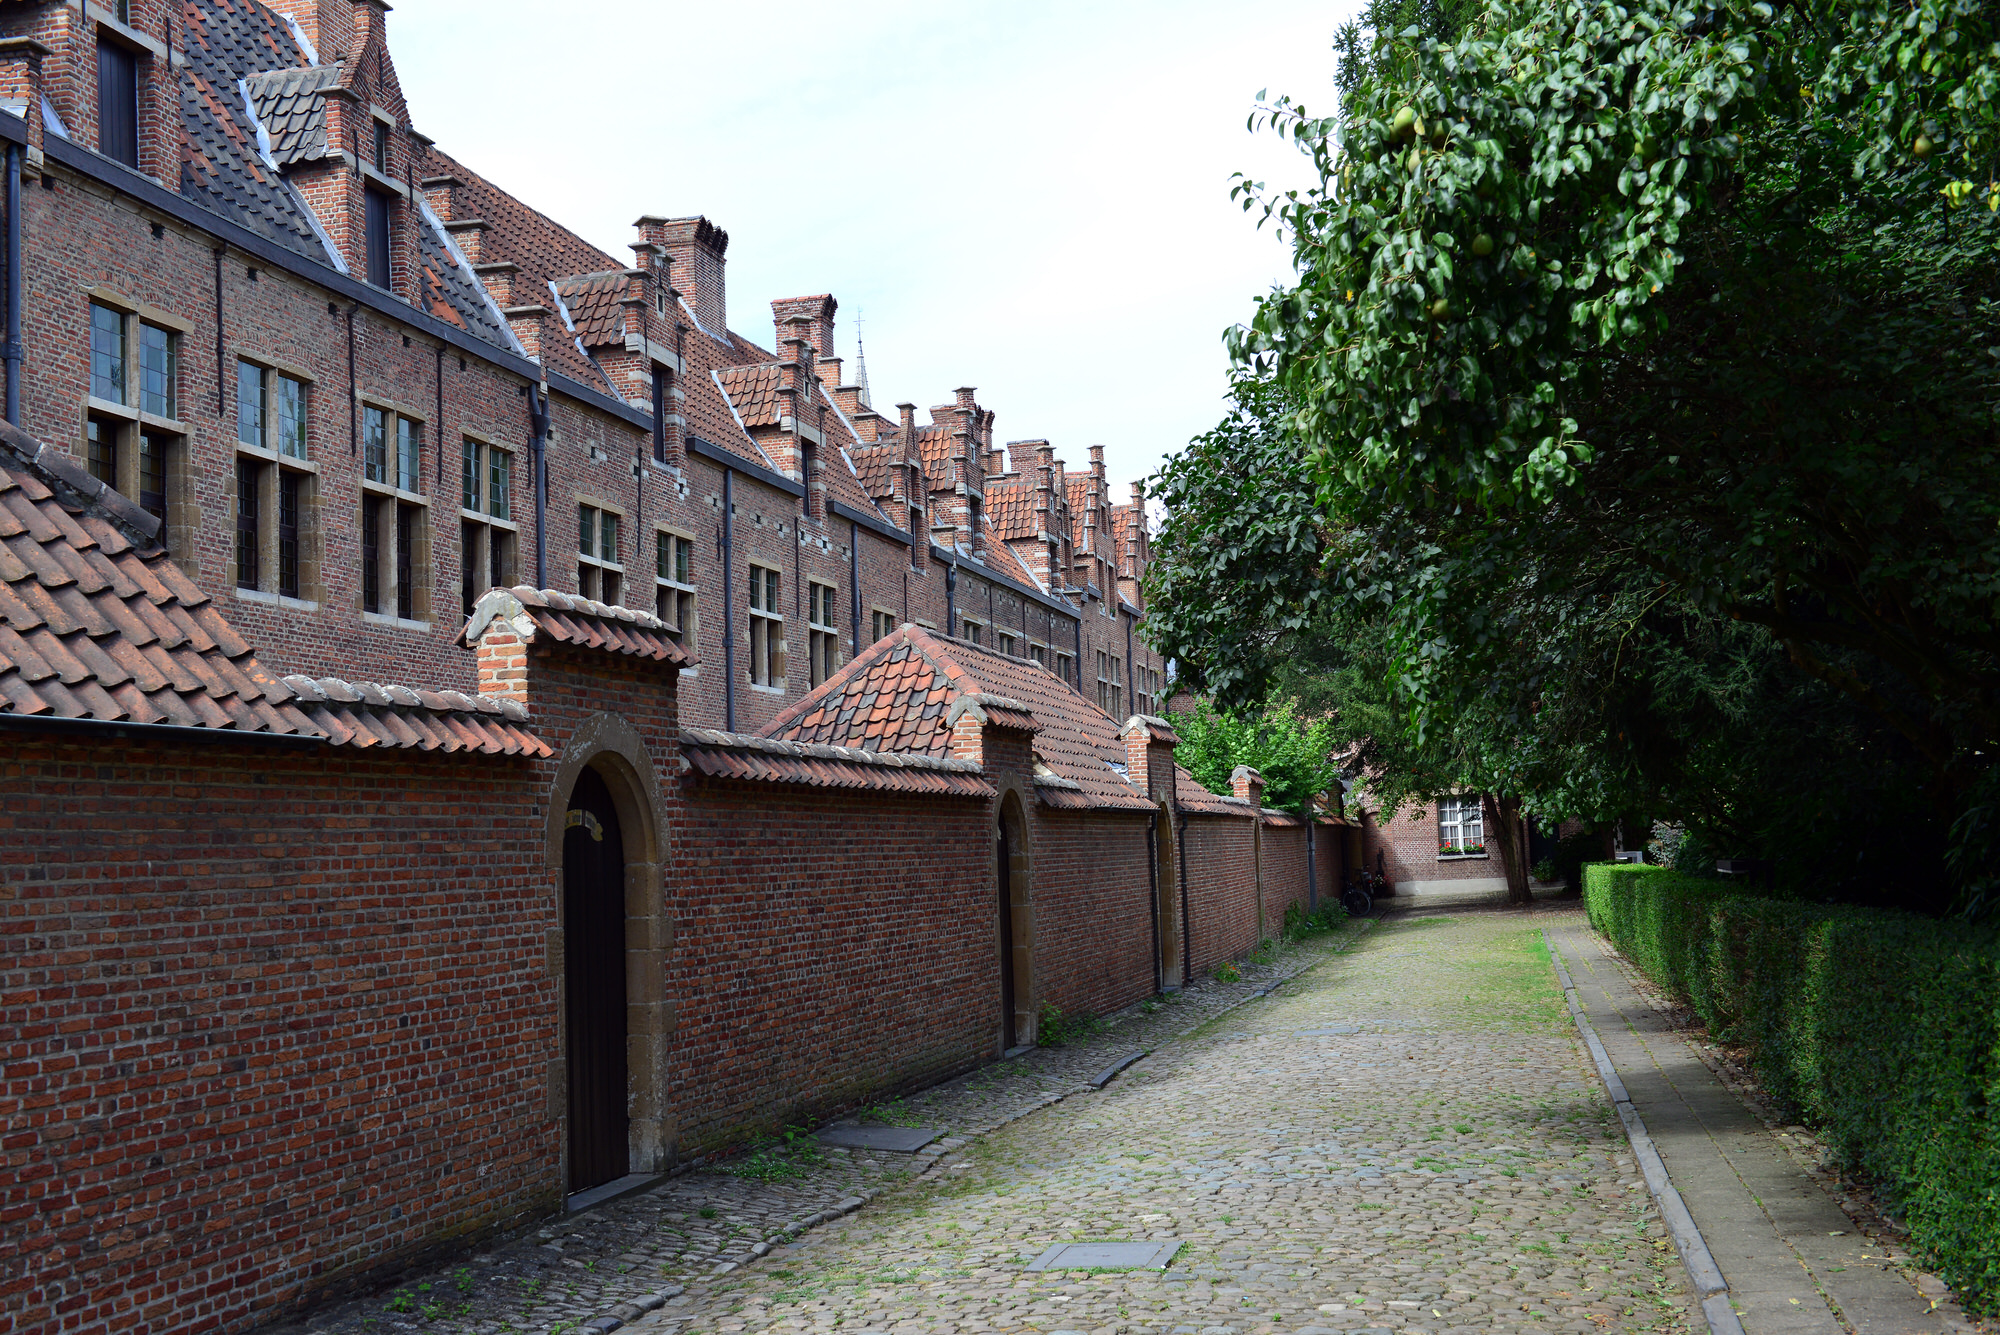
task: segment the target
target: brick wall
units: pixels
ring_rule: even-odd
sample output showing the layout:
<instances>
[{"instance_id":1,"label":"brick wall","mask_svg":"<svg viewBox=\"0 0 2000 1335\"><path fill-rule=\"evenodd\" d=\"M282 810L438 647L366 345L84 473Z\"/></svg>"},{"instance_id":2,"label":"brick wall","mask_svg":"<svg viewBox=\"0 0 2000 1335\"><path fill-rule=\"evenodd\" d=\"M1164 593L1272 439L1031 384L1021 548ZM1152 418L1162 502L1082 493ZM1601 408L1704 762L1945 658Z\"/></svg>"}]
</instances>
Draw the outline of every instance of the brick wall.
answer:
<instances>
[{"instance_id":1,"label":"brick wall","mask_svg":"<svg viewBox=\"0 0 2000 1335\"><path fill-rule=\"evenodd\" d=\"M1033 887L1036 995L1067 1012L1109 1013L1153 994L1155 988L1147 813L1076 812L1042 809L1030 813L1034 842Z\"/></svg>"},{"instance_id":2,"label":"brick wall","mask_svg":"<svg viewBox=\"0 0 2000 1335\"><path fill-rule=\"evenodd\" d=\"M1249 817L1189 815L1186 819L1184 834L1189 896L1189 956L1192 972L1198 976L1224 961L1239 957L1258 946L1258 889L1253 820Z\"/></svg>"},{"instance_id":3,"label":"brick wall","mask_svg":"<svg viewBox=\"0 0 2000 1335\"><path fill-rule=\"evenodd\" d=\"M1265 936L1276 937L1282 929L1287 907L1295 905L1304 913L1310 896L1307 880L1306 826L1295 823L1287 825L1265 825L1262 832L1262 861L1264 880ZM1315 873L1322 850L1315 846Z\"/></svg>"},{"instance_id":4,"label":"brick wall","mask_svg":"<svg viewBox=\"0 0 2000 1335\"><path fill-rule=\"evenodd\" d=\"M1504 882L1504 872L1497 850L1481 856L1441 859L1438 855L1438 828L1435 805L1426 804L1397 812L1389 822L1370 822L1365 851L1369 866L1373 867L1378 849L1384 856L1388 881L1402 893L1437 882Z\"/></svg>"}]
</instances>

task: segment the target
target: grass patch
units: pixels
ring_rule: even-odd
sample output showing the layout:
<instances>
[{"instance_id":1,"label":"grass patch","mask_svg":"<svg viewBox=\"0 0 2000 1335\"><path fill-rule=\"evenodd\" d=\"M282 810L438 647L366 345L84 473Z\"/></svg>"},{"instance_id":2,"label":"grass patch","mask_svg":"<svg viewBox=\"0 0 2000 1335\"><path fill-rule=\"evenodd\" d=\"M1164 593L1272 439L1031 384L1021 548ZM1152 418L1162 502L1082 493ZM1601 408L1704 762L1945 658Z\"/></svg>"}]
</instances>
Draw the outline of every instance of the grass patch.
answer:
<instances>
[{"instance_id":1,"label":"grass patch","mask_svg":"<svg viewBox=\"0 0 2000 1335\"><path fill-rule=\"evenodd\" d=\"M817 1140L805 1128L791 1127L728 1166L725 1171L740 1178L766 1182L791 1180L805 1176L810 1168L825 1163L826 1157ZM704 1218L713 1216L712 1208L704 1208L701 1212Z\"/></svg>"}]
</instances>

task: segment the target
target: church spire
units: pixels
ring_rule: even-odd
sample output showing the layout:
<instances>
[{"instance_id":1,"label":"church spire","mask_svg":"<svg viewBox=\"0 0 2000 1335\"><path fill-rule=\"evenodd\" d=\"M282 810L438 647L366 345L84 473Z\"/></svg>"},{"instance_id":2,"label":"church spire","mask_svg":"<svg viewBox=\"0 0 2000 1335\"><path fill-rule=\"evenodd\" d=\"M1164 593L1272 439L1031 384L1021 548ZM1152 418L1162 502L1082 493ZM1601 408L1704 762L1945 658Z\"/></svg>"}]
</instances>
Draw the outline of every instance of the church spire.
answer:
<instances>
[{"instance_id":1,"label":"church spire","mask_svg":"<svg viewBox=\"0 0 2000 1335\"><path fill-rule=\"evenodd\" d=\"M857 313L856 326L857 347L855 383L858 389L858 400L862 407L871 407L869 382L865 358L865 347L861 336L862 320Z\"/></svg>"}]
</instances>

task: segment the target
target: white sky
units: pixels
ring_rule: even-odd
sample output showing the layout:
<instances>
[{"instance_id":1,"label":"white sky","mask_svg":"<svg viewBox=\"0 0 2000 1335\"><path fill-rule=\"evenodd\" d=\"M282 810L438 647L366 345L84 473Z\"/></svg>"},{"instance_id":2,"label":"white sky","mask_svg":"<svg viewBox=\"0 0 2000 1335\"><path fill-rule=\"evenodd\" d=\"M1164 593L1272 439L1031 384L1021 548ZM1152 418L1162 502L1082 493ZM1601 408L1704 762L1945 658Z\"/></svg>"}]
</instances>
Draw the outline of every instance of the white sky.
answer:
<instances>
[{"instance_id":1,"label":"white sky","mask_svg":"<svg viewBox=\"0 0 2000 1335\"><path fill-rule=\"evenodd\" d=\"M1115 494L1219 418L1228 369L1220 332L1249 314L1251 298L1290 273L1287 253L1227 196L1237 170L1276 187L1306 183L1306 160L1271 133L1249 135L1244 124L1259 89L1289 92L1315 110L1332 107L1330 36L1354 2L1166 0L1053 3L680 4L638 0L398 0L389 35L415 127L492 180L622 259L640 214L704 214L727 231L730 326L769 346L771 299L830 291L838 300L837 351L852 360L856 316L863 316L873 403L944 403L958 385L975 385L1001 439L1048 437L1073 469L1103 443Z\"/></svg>"}]
</instances>

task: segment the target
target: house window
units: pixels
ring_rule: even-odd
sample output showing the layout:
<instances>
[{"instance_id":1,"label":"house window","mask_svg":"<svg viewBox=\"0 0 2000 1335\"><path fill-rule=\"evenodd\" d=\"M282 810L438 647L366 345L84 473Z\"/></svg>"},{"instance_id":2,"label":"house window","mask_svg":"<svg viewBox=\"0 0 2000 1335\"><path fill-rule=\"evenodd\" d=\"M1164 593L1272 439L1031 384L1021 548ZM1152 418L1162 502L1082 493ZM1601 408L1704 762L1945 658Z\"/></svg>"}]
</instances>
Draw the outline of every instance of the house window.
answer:
<instances>
[{"instance_id":1,"label":"house window","mask_svg":"<svg viewBox=\"0 0 2000 1335\"><path fill-rule=\"evenodd\" d=\"M1157 714L1157 674L1148 667L1136 665L1132 668L1136 711L1145 714Z\"/></svg>"},{"instance_id":2,"label":"house window","mask_svg":"<svg viewBox=\"0 0 2000 1335\"><path fill-rule=\"evenodd\" d=\"M509 588L515 583L514 558L517 533L511 521L511 454L505 449L468 438L463 441L461 513L461 587L463 611L468 617L479 595L488 588Z\"/></svg>"},{"instance_id":3,"label":"house window","mask_svg":"<svg viewBox=\"0 0 2000 1335\"><path fill-rule=\"evenodd\" d=\"M129 317L122 312L97 302L91 302L91 396L115 404L127 404L127 326Z\"/></svg>"},{"instance_id":4,"label":"house window","mask_svg":"<svg viewBox=\"0 0 2000 1335\"><path fill-rule=\"evenodd\" d=\"M363 449L364 477L366 481L414 495L422 491L421 455L423 426L421 422L387 409L368 405L363 407Z\"/></svg>"},{"instance_id":5,"label":"house window","mask_svg":"<svg viewBox=\"0 0 2000 1335\"><path fill-rule=\"evenodd\" d=\"M579 504L578 591L584 597L614 605L621 603L623 570L620 560L619 514L590 505Z\"/></svg>"},{"instance_id":6,"label":"house window","mask_svg":"<svg viewBox=\"0 0 2000 1335\"><path fill-rule=\"evenodd\" d=\"M814 582L809 584L809 649L811 685L816 687L833 675L839 659L839 639L835 609L835 587Z\"/></svg>"},{"instance_id":7,"label":"house window","mask_svg":"<svg viewBox=\"0 0 2000 1335\"><path fill-rule=\"evenodd\" d=\"M141 412L161 418L177 418L178 340L174 334L156 326L142 323L140 327L140 361L139 398Z\"/></svg>"},{"instance_id":8,"label":"house window","mask_svg":"<svg viewBox=\"0 0 2000 1335\"><path fill-rule=\"evenodd\" d=\"M378 173L385 177L390 176L390 131L388 125L376 120L373 124L373 166Z\"/></svg>"},{"instance_id":9,"label":"house window","mask_svg":"<svg viewBox=\"0 0 2000 1335\"><path fill-rule=\"evenodd\" d=\"M390 253L391 249L390 195L378 190L370 189L365 191L366 281L372 285L385 290L391 287Z\"/></svg>"},{"instance_id":10,"label":"house window","mask_svg":"<svg viewBox=\"0 0 2000 1335\"><path fill-rule=\"evenodd\" d=\"M784 632L780 598L780 575L777 570L753 565L749 567L750 596L749 609L749 679L753 684L771 687L782 687L784 670Z\"/></svg>"},{"instance_id":11,"label":"house window","mask_svg":"<svg viewBox=\"0 0 2000 1335\"><path fill-rule=\"evenodd\" d=\"M378 614L382 611L381 588L380 502L378 498L364 494L362 502L362 603L364 612Z\"/></svg>"},{"instance_id":12,"label":"house window","mask_svg":"<svg viewBox=\"0 0 2000 1335\"><path fill-rule=\"evenodd\" d=\"M252 459L239 457L237 465L237 494L235 555L237 588L256 590L261 587L261 551L262 545L261 500L263 465Z\"/></svg>"},{"instance_id":13,"label":"house window","mask_svg":"<svg viewBox=\"0 0 2000 1335\"><path fill-rule=\"evenodd\" d=\"M1097 703L1100 709L1108 713L1112 712L1110 689L1110 679L1108 673L1108 654L1101 650L1096 653L1096 667Z\"/></svg>"},{"instance_id":14,"label":"house window","mask_svg":"<svg viewBox=\"0 0 2000 1335\"><path fill-rule=\"evenodd\" d=\"M1000 653L1012 657L1018 656L1018 640L1015 635L1005 632L999 632L997 638L997 646Z\"/></svg>"},{"instance_id":15,"label":"house window","mask_svg":"<svg viewBox=\"0 0 2000 1335\"><path fill-rule=\"evenodd\" d=\"M666 531L656 531L656 613L669 628L671 637L677 645L690 646L696 643L696 590L693 583L693 541L684 536Z\"/></svg>"},{"instance_id":16,"label":"house window","mask_svg":"<svg viewBox=\"0 0 2000 1335\"><path fill-rule=\"evenodd\" d=\"M182 443L177 427L179 334L100 302L90 302L90 404L85 426L85 461L92 475L127 496L138 499L140 506L163 520L167 519L168 497Z\"/></svg>"},{"instance_id":17,"label":"house window","mask_svg":"<svg viewBox=\"0 0 2000 1335\"><path fill-rule=\"evenodd\" d=\"M1075 683L1073 659L1071 655L1059 652L1056 656L1056 664L1055 675L1067 683Z\"/></svg>"},{"instance_id":18,"label":"house window","mask_svg":"<svg viewBox=\"0 0 2000 1335\"><path fill-rule=\"evenodd\" d=\"M961 617L961 632L960 637L969 642L976 645L981 644L982 628L982 623Z\"/></svg>"},{"instance_id":19,"label":"house window","mask_svg":"<svg viewBox=\"0 0 2000 1335\"><path fill-rule=\"evenodd\" d=\"M1047 663L1047 646L1030 641L1029 656L1039 665L1046 667Z\"/></svg>"},{"instance_id":20,"label":"house window","mask_svg":"<svg viewBox=\"0 0 2000 1335\"><path fill-rule=\"evenodd\" d=\"M1109 669L1110 703L1108 712L1117 718L1124 718L1124 688L1121 674L1122 664L1118 657L1113 656L1109 658Z\"/></svg>"},{"instance_id":21,"label":"house window","mask_svg":"<svg viewBox=\"0 0 2000 1335\"><path fill-rule=\"evenodd\" d=\"M138 137L139 75L137 58L129 49L100 40L97 49L99 150L105 156L136 169L139 165Z\"/></svg>"},{"instance_id":22,"label":"house window","mask_svg":"<svg viewBox=\"0 0 2000 1335\"><path fill-rule=\"evenodd\" d=\"M1485 852L1483 833L1483 814L1481 798L1475 795L1441 797L1438 801L1439 857L1483 856Z\"/></svg>"},{"instance_id":23,"label":"house window","mask_svg":"<svg viewBox=\"0 0 2000 1335\"><path fill-rule=\"evenodd\" d=\"M874 609L871 613L871 643L877 642L893 633L898 624L896 614L880 609Z\"/></svg>"}]
</instances>

